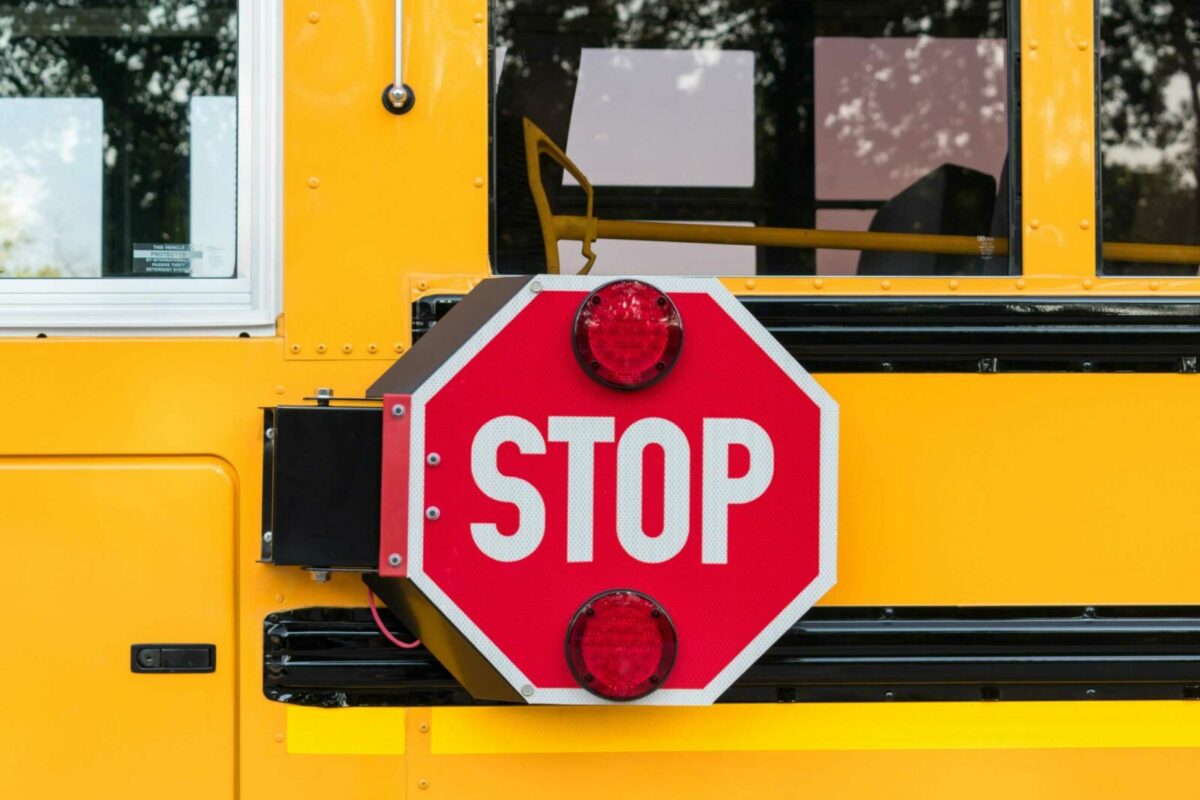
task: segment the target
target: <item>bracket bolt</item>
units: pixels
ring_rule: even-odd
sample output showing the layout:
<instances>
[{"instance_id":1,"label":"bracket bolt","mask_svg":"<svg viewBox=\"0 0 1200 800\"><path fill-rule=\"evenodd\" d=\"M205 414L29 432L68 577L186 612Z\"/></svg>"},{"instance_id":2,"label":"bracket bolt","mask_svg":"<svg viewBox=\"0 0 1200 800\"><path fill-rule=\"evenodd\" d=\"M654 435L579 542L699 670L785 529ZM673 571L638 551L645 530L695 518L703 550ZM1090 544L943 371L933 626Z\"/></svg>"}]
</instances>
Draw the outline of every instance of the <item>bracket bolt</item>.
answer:
<instances>
[{"instance_id":1,"label":"bracket bolt","mask_svg":"<svg viewBox=\"0 0 1200 800\"><path fill-rule=\"evenodd\" d=\"M434 467L438 466L441 462L441 458L439 453L432 452L427 455L426 461L429 466Z\"/></svg>"},{"instance_id":2,"label":"bracket bolt","mask_svg":"<svg viewBox=\"0 0 1200 800\"><path fill-rule=\"evenodd\" d=\"M271 543L273 539L273 533L270 531L265 531L262 536L262 540L266 543Z\"/></svg>"},{"instance_id":3,"label":"bracket bolt","mask_svg":"<svg viewBox=\"0 0 1200 800\"><path fill-rule=\"evenodd\" d=\"M523 696L528 697L534 696L535 690L531 685L527 684L522 686L520 691Z\"/></svg>"},{"instance_id":4,"label":"bracket bolt","mask_svg":"<svg viewBox=\"0 0 1200 800\"><path fill-rule=\"evenodd\" d=\"M426 518L432 521L437 521L440 517L440 509L435 506L431 506L426 509L425 514Z\"/></svg>"},{"instance_id":5,"label":"bracket bolt","mask_svg":"<svg viewBox=\"0 0 1200 800\"><path fill-rule=\"evenodd\" d=\"M391 413L393 417L400 418L404 417L406 414L406 407L402 404L394 404L391 409Z\"/></svg>"},{"instance_id":6,"label":"bracket bolt","mask_svg":"<svg viewBox=\"0 0 1200 800\"><path fill-rule=\"evenodd\" d=\"M391 553L388 557L388 564L393 567L399 567L403 562L402 556L398 553Z\"/></svg>"}]
</instances>

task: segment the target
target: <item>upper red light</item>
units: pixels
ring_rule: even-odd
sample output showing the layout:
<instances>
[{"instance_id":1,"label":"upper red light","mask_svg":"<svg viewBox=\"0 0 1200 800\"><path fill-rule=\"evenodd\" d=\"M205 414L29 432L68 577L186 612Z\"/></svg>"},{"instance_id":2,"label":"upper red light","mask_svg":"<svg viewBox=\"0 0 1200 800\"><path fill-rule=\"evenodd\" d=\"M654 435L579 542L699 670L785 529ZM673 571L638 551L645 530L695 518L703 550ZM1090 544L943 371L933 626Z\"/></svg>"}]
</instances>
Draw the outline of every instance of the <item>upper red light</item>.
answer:
<instances>
[{"instance_id":1,"label":"upper red light","mask_svg":"<svg viewBox=\"0 0 1200 800\"><path fill-rule=\"evenodd\" d=\"M628 590L617 590L602 594L586 603L576 614L568 627L567 652L572 672L581 686L604 698L614 700L631 700L643 697L661 686L673 665L677 648L676 631L666 612L647 595Z\"/></svg>"},{"instance_id":2,"label":"upper red light","mask_svg":"<svg viewBox=\"0 0 1200 800\"><path fill-rule=\"evenodd\" d=\"M635 280L618 280L598 288L585 299L577 313L574 328L575 353L586 371L602 384L623 389L634 389L646 386L661 378L678 359L682 342L682 325L676 306L665 294L649 284Z\"/></svg>"}]
</instances>

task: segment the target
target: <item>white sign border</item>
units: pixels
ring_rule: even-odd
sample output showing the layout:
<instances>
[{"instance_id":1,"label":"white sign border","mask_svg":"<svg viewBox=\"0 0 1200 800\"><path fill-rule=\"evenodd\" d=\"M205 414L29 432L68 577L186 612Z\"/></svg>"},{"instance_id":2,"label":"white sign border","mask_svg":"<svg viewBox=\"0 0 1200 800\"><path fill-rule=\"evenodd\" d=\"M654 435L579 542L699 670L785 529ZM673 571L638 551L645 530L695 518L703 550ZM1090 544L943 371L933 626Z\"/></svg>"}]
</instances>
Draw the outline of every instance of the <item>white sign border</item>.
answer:
<instances>
[{"instance_id":1,"label":"white sign border","mask_svg":"<svg viewBox=\"0 0 1200 800\"><path fill-rule=\"evenodd\" d=\"M713 278L615 276L546 276L535 277L488 320L445 362L439 366L411 397L407 576L514 688L531 704L584 705L654 705L669 706L710 705L777 641L836 583L839 409L835 401L721 282ZM817 577L792 601L703 689L661 689L634 701L608 701L582 688L541 688L534 685L512 661L423 570L425 443L425 408L431 399L541 292L590 292L603 285L623 279L642 280L669 294L707 293L820 409L819 569Z\"/></svg>"}]
</instances>

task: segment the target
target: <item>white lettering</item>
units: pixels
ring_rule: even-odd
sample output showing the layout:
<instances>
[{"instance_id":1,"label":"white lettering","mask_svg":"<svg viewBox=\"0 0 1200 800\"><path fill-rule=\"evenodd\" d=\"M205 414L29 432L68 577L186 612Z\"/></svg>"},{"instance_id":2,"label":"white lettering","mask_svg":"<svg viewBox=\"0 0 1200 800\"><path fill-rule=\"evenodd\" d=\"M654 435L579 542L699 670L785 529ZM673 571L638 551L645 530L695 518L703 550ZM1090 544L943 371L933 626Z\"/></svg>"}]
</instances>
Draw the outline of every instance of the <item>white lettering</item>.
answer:
<instances>
[{"instance_id":1,"label":"white lettering","mask_svg":"<svg viewBox=\"0 0 1200 800\"><path fill-rule=\"evenodd\" d=\"M662 563L676 556L686 544L689 530L690 450L686 435L674 424L662 418L645 418L629 426L619 441L617 455L617 532L619 541L630 556L645 563ZM663 531L658 536L647 536L643 524L643 469L645 448L651 444L660 446L664 452L663 499Z\"/></svg>"},{"instance_id":2,"label":"white lettering","mask_svg":"<svg viewBox=\"0 0 1200 800\"><path fill-rule=\"evenodd\" d=\"M614 442L614 417L550 417L548 421L548 441L568 443L567 507L567 559L569 563L593 561L593 542L595 450L595 444Z\"/></svg>"},{"instance_id":3,"label":"white lettering","mask_svg":"<svg viewBox=\"0 0 1200 800\"><path fill-rule=\"evenodd\" d=\"M470 530L475 543L484 554L498 561L507 562L520 561L534 552L542 541L545 530L545 505L541 494L533 485L522 479L502 474L499 470L497 460L499 448L506 443L515 443L522 454L545 454L546 446L540 431L530 422L518 416L502 416L491 420L481 427L472 441L471 456L472 475L479 489L491 499L515 505L518 510L518 528L513 535L502 535L495 523L471 523Z\"/></svg>"},{"instance_id":4,"label":"white lettering","mask_svg":"<svg viewBox=\"0 0 1200 800\"><path fill-rule=\"evenodd\" d=\"M728 554L728 506L736 504L746 504L761 496L773 480L774 466L774 451L771 439L763 428L749 419L704 419L703 428L702 473L702 564L726 564ZM749 451L749 467L746 474L737 478L729 478L729 452L732 445L744 446Z\"/></svg>"}]
</instances>

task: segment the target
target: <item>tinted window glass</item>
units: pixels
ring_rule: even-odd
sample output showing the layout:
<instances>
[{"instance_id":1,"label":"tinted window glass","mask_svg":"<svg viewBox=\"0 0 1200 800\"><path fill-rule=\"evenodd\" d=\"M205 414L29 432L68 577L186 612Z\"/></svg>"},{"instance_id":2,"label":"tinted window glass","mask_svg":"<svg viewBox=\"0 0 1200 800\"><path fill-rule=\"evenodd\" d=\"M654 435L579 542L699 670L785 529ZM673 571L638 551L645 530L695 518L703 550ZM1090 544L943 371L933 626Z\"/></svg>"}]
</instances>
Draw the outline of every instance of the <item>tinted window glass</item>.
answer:
<instances>
[{"instance_id":1,"label":"tinted window glass","mask_svg":"<svg viewBox=\"0 0 1200 800\"><path fill-rule=\"evenodd\" d=\"M0 277L233 277L236 272L236 139L237 33L236 0L62 0L58 2L0 2Z\"/></svg>"},{"instance_id":2,"label":"tinted window glass","mask_svg":"<svg viewBox=\"0 0 1200 800\"><path fill-rule=\"evenodd\" d=\"M598 0L565 3L540 0L498 0L495 13L496 259L500 271L543 271L555 257L547 249L526 159L525 119L561 147L595 188L595 215L600 220L594 272L735 274L946 275L1009 274L1010 181L1006 4L997 0L835 0L755 2L745 0ZM541 158L541 183L550 211L563 218L586 215L586 193L552 158ZM678 243L694 237L682 229L656 230L654 242L628 240L617 221L668 221L722 226L705 234L738 244ZM583 263L580 241L568 239L557 243L562 272L575 272ZM791 229L784 236L799 246L771 246L745 238L763 227ZM548 225L579 240L587 225L563 219Z\"/></svg>"},{"instance_id":3,"label":"tinted window glass","mask_svg":"<svg viewBox=\"0 0 1200 800\"><path fill-rule=\"evenodd\" d=\"M1101 0L1100 102L1099 106L1104 257L1104 274L1196 275L1200 252L1166 245L1200 245L1200 205L1197 194L1200 178L1200 152L1198 148L1200 109L1200 3L1193 0Z\"/></svg>"}]
</instances>

